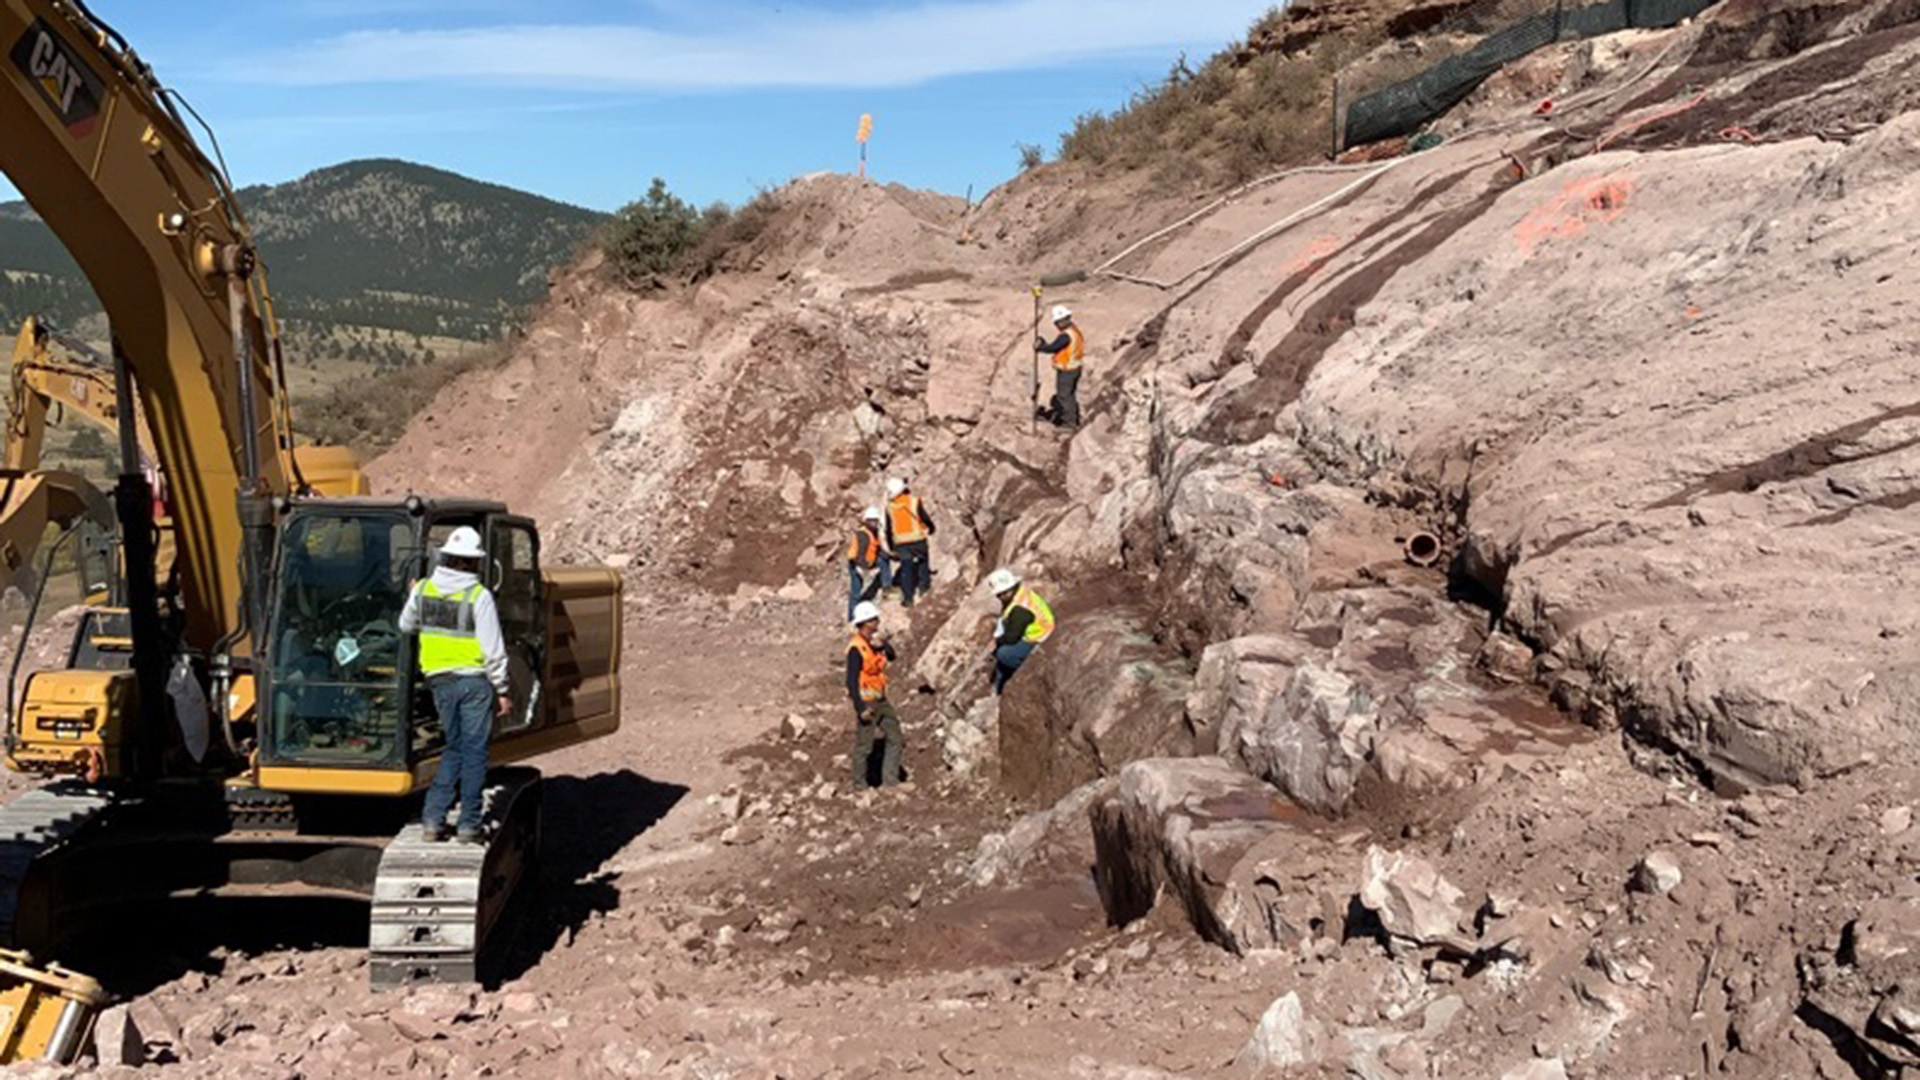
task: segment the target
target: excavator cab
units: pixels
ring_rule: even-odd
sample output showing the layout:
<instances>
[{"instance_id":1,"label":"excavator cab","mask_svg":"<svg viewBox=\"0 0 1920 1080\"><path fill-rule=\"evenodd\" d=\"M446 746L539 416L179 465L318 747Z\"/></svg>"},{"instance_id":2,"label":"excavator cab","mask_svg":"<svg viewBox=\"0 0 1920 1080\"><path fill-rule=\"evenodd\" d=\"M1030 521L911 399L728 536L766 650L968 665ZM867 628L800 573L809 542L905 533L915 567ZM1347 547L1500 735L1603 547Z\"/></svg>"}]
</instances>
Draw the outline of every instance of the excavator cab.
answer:
<instances>
[{"instance_id":1,"label":"excavator cab","mask_svg":"<svg viewBox=\"0 0 1920 1080\"><path fill-rule=\"evenodd\" d=\"M488 551L482 581L494 595L506 644L513 709L495 724L495 743L508 746L526 737L557 746L618 717L599 680L612 677L618 630L618 591L604 572L542 572L538 532L531 520L511 515L497 502L411 499L401 503L360 499L307 499L293 503L280 527L263 661L258 664L261 788L285 792L357 790L403 796L424 786L443 743L430 692L418 672L415 641L398 630L398 618L414 582L433 573L439 547L453 530L466 525L481 531Z\"/></svg>"}]
</instances>

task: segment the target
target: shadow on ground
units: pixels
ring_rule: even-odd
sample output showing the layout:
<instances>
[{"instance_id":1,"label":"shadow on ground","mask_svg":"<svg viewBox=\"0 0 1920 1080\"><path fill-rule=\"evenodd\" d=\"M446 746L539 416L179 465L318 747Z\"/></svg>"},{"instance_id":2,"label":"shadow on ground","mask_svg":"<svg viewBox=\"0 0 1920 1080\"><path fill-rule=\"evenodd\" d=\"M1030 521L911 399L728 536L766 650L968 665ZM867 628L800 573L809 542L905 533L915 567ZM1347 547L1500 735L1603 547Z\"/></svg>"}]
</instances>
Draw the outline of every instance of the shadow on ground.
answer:
<instances>
[{"instance_id":1,"label":"shadow on ground","mask_svg":"<svg viewBox=\"0 0 1920 1080\"><path fill-rule=\"evenodd\" d=\"M587 777L553 776L544 783L542 862L534 887L524 890L510 916L513 936L488 968L489 984L517 979L533 968L556 946L570 941L593 915L612 911L619 906L619 891L602 868L614 855L661 820L689 792L685 786L658 782L625 769Z\"/></svg>"}]
</instances>

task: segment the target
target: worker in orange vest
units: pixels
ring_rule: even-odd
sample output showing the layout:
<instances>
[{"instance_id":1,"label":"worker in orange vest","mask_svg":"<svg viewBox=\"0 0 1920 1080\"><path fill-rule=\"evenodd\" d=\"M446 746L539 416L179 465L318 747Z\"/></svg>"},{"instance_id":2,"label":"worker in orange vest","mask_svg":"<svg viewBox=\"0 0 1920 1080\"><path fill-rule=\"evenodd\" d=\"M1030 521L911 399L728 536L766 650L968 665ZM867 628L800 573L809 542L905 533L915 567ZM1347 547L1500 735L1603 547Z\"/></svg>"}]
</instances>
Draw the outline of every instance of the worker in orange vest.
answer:
<instances>
[{"instance_id":1,"label":"worker in orange vest","mask_svg":"<svg viewBox=\"0 0 1920 1080\"><path fill-rule=\"evenodd\" d=\"M930 590L931 582L929 538L936 532L934 523L920 498L911 489L906 479L897 476L887 481L888 500L885 525L887 545L900 564L895 573L895 583L901 590L903 607L911 609L917 594Z\"/></svg>"},{"instance_id":2,"label":"worker in orange vest","mask_svg":"<svg viewBox=\"0 0 1920 1080\"><path fill-rule=\"evenodd\" d=\"M856 737L852 763L855 787L873 787L870 777L875 740L884 741L878 783L883 786L900 783L903 738L898 717L887 697L889 681L887 670L896 653L880 633L880 611L876 604L865 600L856 606L853 617L854 630L846 655L846 684L856 715Z\"/></svg>"},{"instance_id":3,"label":"worker in orange vest","mask_svg":"<svg viewBox=\"0 0 1920 1080\"><path fill-rule=\"evenodd\" d=\"M1085 335L1074 322L1072 310L1063 305L1056 305L1051 312L1058 336L1052 340L1037 337L1035 347L1038 352L1051 355L1056 379L1053 401L1047 414L1054 425L1071 430L1079 427L1080 417L1077 389L1086 352Z\"/></svg>"},{"instance_id":4,"label":"worker in orange vest","mask_svg":"<svg viewBox=\"0 0 1920 1080\"><path fill-rule=\"evenodd\" d=\"M848 620L852 621L855 607L861 600L874 600L881 590L891 586L891 564L885 553L881 537L883 514L879 507L868 507L848 543L846 554L849 577Z\"/></svg>"}]
</instances>

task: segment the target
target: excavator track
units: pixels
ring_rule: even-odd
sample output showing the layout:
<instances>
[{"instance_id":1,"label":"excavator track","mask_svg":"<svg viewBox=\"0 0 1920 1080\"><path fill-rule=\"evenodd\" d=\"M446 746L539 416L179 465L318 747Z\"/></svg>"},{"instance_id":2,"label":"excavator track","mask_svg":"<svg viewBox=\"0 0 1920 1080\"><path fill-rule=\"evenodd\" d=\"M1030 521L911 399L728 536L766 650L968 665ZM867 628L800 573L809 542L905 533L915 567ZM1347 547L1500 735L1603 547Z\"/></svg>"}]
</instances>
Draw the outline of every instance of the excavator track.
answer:
<instances>
[{"instance_id":1,"label":"excavator track","mask_svg":"<svg viewBox=\"0 0 1920 1080\"><path fill-rule=\"evenodd\" d=\"M499 918L537 859L540 827L541 779L537 769L500 767L489 774L483 819L484 844L426 840L420 823L408 824L387 847L377 870L370 920L369 955L372 986L380 989L427 983L479 982L481 960Z\"/></svg>"},{"instance_id":2,"label":"excavator track","mask_svg":"<svg viewBox=\"0 0 1920 1080\"><path fill-rule=\"evenodd\" d=\"M90 823L122 801L115 793L73 781L64 781L25 793L0 809L0 942L15 946L22 945L20 917L23 890L35 861L79 832Z\"/></svg>"}]
</instances>

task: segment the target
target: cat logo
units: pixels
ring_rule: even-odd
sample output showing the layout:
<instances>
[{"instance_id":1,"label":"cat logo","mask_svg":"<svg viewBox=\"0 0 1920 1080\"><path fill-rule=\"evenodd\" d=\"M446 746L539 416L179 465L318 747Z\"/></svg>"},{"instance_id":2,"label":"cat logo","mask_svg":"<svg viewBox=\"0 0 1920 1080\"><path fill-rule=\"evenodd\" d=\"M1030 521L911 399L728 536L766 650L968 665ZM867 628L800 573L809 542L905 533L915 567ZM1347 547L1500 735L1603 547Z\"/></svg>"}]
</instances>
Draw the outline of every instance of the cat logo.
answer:
<instances>
[{"instance_id":1,"label":"cat logo","mask_svg":"<svg viewBox=\"0 0 1920 1080\"><path fill-rule=\"evenodd\" d=\"M10 59L37 89L71 136L83 139L94 131L100 110L104 87L102 81L77 58L71 48L42 20L37 20L11 50Z\"/></svg>"}]
</instances>

